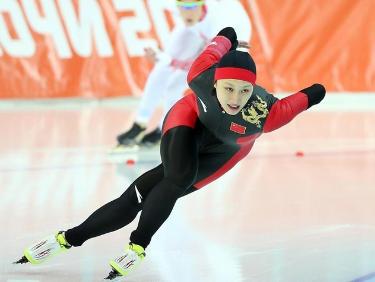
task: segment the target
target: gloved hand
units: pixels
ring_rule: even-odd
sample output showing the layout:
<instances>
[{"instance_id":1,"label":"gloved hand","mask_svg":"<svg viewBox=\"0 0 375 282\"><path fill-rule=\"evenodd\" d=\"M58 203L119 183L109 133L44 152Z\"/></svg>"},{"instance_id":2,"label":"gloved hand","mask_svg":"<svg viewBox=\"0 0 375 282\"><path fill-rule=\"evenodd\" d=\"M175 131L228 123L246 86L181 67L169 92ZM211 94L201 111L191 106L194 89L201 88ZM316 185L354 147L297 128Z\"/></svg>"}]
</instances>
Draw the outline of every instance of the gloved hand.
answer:
<instances>
[{"instance_id":1,"label":"gloved hand","mask_svg":"<svg viewBox=\"0 0 375 282\"><path fill-rule=\"evenodd\" d=\"M231 49L229 50L235 50L237 48L238 44L237 35L235 31L232 27L226 27L220 31L217 35L219 36L223 36L227 38L231 41L232 45Z\"/></svg>"},{"instance_id":2,"label":"gloved hand","mask_svg":"<svg viewBox=\"0 0 375 282\"><path fill-rule=\"evenodd\" d=\"M319 84L313 84L313 85L304 89L299 92L301 92L306 94L308 98L308 108L321 102L325 96L326 92L325 88L323 85Z\"/></svg>"}]
</instances>

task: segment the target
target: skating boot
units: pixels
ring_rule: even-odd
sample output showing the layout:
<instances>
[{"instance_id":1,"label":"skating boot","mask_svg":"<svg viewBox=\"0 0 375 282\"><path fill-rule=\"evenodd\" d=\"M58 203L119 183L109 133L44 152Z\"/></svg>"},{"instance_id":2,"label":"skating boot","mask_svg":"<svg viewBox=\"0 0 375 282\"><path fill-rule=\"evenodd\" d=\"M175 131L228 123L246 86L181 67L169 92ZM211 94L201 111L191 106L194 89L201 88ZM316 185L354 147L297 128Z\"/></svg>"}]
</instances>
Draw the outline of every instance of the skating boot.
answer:
<instances>
[{"instance_id":1,"label":"skating boot","mask_svg":"<svg viewBox=\"0 0 375 282\"><path fill-rule=\"evenodd\" d=\"M22 264L30 262L32 264L39 264L43 262L53 256L72 247L70 246L66 240L63 231L59 231L57 234L47 237L43 239L37 243L29 247L24 250L24 256L19 260L13 263L18 264Z\"/></svg>"},{"instance_id":2,"label":"skating boot","mask_svg":"<svg viewBox=\"0 0 375 282\"><path fill-rule=\"evenodd\" d=\"M143 138L144 134L144 132L146 128L137 123L134 123L132 127L127 131L117 136L118 145L129 146L133 145L137 143Z\"/></svg>"},{"instance_id":3,"label":"skating boot","mask_svg":"<svg viewBox=\"0 0 375 282\"><path fill-rule=\"evenodd\" d=\"M161 129L157 128L156 129L152 131L145 135L139 143L140 146L149 147L157 146L160 144L161 136L162 135L160 130Z\"/></svg>"},{"instance_id":4,"label":"skating boot","mask_svg":"<svg viewBox=\"0 0 375 282\"><path fill-rule=\"evenodd\" d=\"M112 280L120 276L124 277L128 275L132 271L141 263L145 256L144 248L138 245L130 243L126 248L124 254L117 258L113 260L109 263L112 268L112 270L109 274L105 279Z\"/></svg>"}]
</instances>

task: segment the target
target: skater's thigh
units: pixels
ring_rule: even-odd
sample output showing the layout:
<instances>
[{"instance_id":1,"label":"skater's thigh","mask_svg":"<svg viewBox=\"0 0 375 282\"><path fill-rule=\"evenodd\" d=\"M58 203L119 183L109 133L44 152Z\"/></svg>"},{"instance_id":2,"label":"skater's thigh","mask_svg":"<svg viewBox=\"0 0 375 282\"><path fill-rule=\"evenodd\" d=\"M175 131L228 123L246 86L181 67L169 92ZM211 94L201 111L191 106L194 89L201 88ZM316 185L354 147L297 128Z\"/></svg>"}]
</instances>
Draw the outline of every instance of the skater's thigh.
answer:
<instances>
[{"instance_id":1,"label":"skater's thigh","mask_svg":"<svg viewBox=\"0 0 375 282\"><path fill-rule=\"evenodd\" d=\"M215 180L219 178L233 167L240 159L236 160L235 158L238 151L238 147L222 144L217 146L212 150L204 152L199 154L198 161L198 170L196 179L193 185L188 188L181 196L182 197L192 193L196 191L210 183Z\"/></svg>"},{"instance_id":2,"label":"skater's thigh","mask_svg":"<svg viewBox=\"0 0 375 282\"><path fill-rule=\"evenodd\" d=\"M165 86L167 85L168 81L166 78L168 78L172 73L173 75L173 69L169 66L165 64L161 63L160 64L156 64L154 68L151 71L147 79L148 81L151 80L156 83L162 84Z\"/></svg>"},{"instance_id":3,"label":"skater's thigh","mask_svg":"<svg viewBox=\"0 0 375 282\"><path fill-rule=\"evenodd\" d=\"M219 145L210 152L200 153L199 158L199 164L197 177L196 181L193 186L199 189L219 178L235 166L247 153L243 153L238 146L224 144Z\"/></svg>"},{"instance_id":4,"label":"skater's thigh","mask_svg":"<svg viewBox=\"0 0 375 282\"><path fill-rule=\"evenodd\" d=\"M165 177L172 181L177 185L183 188L189 187L195 180L198 164L198 146L195 134L194 129L186 126L178 126L169 130L162 136L161 145L161 156L163 163Z\"/></svg>"},{"instance_id":5,"label":"skater's thigh","mask_svg":"<svg viewBox=\"0 0 375 282\"><path fill-rule=\"evenodd\" d=\"M164 117L166 114L175 103L183 97L185 92L188 88L188 87L186 83L186 77L185 75L184 81L185 83L178 84L174 87L172 87L166 91L164 93L165 96L163 100L163 111Z\"/></svg>"},{"instance_id":6,"label":"skater's thigh","mask_svg":"<svg viewBox=\"0 0 375 282\"><path fill-rule=\"evenodd\" d=\"M164 98L168 101L175 100L175 102L183 97L183 93L189 88L186 77L187 77L187 72L179 70L177 70L168 77L166 90L164 93Z\"/></svg>"},{"instance_id":7,"label":"skater's thigh","mask_svg":"<svg viewBox=\"0 0 375 282\"><path fill-rule=\"evenodd\" d=\"M166 78L172 74L171 68L163 64L157 64L152 70L149 75L146 82L143 93L141 101L141 107L148 107L151 102L151 105L158 106L164 95L167 88L168 82Z\"/></svg>"}]
</instances>

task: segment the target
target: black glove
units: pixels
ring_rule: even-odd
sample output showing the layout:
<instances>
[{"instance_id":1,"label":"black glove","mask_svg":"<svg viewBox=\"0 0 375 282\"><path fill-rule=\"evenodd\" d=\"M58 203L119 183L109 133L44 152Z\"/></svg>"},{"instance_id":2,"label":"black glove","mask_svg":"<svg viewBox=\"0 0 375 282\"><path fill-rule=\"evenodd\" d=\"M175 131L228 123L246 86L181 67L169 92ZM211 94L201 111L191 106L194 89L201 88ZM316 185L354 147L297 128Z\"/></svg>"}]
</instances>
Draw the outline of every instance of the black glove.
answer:
<instances>
[{"instance_id":1,"label":"black glove","mask_svg":"<svg viewBox=\"0 0 375 282\"><path fill-rule=\"evenodd\" d=\"M217 35L219 36L223 36L227 38L231 41L232 45L231 49L229 50L235 50L237 48L238 44L237 35L235 31L232 27L226 27L220 31Z\"/></svg>"},{"instance_id":2,"label":"black glove","mask_svg":"<svg viewBox=\"0 0 375 282\"><path fill-rule=\"evenodd\" d=\"M306 94L308 98L308 108L321 102L325 96L326 91L324 86L320 84L313 84L313 85L300 91L301 92Z\"/></svg>"}]
</instances>

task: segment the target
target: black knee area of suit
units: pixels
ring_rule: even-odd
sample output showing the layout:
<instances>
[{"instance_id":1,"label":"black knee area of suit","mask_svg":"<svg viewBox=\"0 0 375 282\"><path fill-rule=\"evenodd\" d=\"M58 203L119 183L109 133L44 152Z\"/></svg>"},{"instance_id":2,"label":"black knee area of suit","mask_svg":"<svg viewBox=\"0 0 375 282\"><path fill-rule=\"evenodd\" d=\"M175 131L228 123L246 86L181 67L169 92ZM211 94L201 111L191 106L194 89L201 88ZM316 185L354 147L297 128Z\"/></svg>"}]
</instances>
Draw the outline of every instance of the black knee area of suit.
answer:
<instances>
[{"instance_id":1,"label":"black knee area of suit","mask_svg":"<svg viewBox=\"0 0 375 282\"><path fill-rule=\"evenodd\" d=\"M308 99L308 108L319 103L324 99L326 92L326 90L324 86L320 84L313 84L313 85L309 87L302 90L301 92L305 93L307 95Z\"/></svg>"},{"instance_id":2,"label":"black knee area of suit","mask_svg":"<svg viewBox=\"0 0 375 282\"><path fill-rule=\"evenodd\" d=\"M189 165L188 164L184 170L178 170L180 171L166 173L165 178L165 180L178 187L182 187L182 189L185 189L191 186L196 182L197 176L197 168L194 163Z\"/></svg>"},{"instance_id":3,"label":"black knee area of suit","mask_svg":"<svg viewBox=\"0 0 375 282\"><path fill-rule=\"evenodd\" d=\"M197 176L192 176L190 177L175 179L166 178L162 181L166 184L165 186L168 191L170 194L176 196L174 197L179 197L183 195L187 189L189 189L195 181L196 177Z\"/></svg>"},{"instance_id":4,"label":"black knee area of suit","mask_svg":"<svg viewBox=\"0 0 375 282\"><path fill-rule=\"evenodd\" d=\"M132 185L116 200L119 204L119 207L126 207L131 206L135 209L137 209L140 211L142 208L143 201L140 203L136 193L135 187Z\"/></svg>"}]
</instances>

